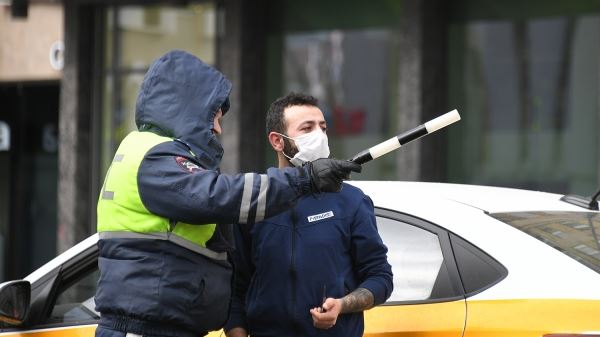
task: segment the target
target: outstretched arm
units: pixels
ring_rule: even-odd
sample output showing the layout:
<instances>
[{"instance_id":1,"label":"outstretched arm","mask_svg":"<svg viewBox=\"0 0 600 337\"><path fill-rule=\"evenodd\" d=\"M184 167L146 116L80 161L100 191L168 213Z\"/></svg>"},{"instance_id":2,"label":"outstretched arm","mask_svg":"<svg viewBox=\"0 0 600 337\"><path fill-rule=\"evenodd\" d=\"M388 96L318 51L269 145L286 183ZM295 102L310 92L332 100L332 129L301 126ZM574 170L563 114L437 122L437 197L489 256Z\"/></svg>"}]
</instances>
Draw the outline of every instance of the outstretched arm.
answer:
<instances>
[{"instance_id":1,"label":"outstretched arm","mask_svg":"<svg viewBox=\"0 0 600 337\"><path fill-rule=\"evenodd\" d=\"M139 167L137 187L144 206L153 213L169 219L192 224L221 223L254 223L289 209L300 196L313 192L328 192L339 191L343 179L347 178L351 171L360 171L360 165L354 163L333 159L320 159L299 168L268 169L266 174L249 173L232 175L224 174L214 170L205 170L179 145L169 142L157 145L147 154ZM116 174L116 170L111 170L111 174ZM113 165L121 165L124 163L113 163ZM120 180L116 176L115 183Z\"/></svg>"}]
</instances>

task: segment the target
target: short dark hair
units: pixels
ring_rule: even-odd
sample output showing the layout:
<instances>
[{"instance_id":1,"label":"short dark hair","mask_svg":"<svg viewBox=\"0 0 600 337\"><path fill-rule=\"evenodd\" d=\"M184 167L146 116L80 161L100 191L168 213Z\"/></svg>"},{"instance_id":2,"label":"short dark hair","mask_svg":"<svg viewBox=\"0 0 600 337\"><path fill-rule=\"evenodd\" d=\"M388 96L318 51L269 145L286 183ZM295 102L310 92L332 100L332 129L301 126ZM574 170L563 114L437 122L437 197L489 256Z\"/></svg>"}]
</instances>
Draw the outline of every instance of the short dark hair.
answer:
<instances>
[{"instance_id":1,"label":"short dark hair","mask_svg":"<svg viewBox=\"0 0 600 337\"><path fill-rule=\"evenodd\" d=\"M286 130L284 115L284 110L289 107L294 106L312 106L317 107L318 99L309 95L291 92L286 95L277 99L271 104L266 117L266 130L268 135L272 131L285 134Z\"/></svg>"}]
</instances>

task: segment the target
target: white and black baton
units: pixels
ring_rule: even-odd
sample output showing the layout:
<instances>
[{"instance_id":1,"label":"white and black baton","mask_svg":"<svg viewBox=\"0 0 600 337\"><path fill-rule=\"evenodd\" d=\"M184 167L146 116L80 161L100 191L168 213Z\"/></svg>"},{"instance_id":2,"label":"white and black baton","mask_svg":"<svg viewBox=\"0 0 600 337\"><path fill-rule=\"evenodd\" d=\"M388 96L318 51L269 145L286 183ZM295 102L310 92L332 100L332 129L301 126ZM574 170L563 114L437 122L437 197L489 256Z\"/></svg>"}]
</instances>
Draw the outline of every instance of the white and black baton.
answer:
<instances>
[{"instance_id":1,"label":"white and black baton","mask_svg":"<svg viewBox=\"0 0 600 337\"><path fill-rule=\"evenodd\" d=\"M363 164L390 152L397 149L406 144L412 141L434 132L455 122L460 120L460 115L456 109L427 122L401 134L388 140L378 144L355 155L350 161L360 164Z\"/></svg>"}]
</instances>

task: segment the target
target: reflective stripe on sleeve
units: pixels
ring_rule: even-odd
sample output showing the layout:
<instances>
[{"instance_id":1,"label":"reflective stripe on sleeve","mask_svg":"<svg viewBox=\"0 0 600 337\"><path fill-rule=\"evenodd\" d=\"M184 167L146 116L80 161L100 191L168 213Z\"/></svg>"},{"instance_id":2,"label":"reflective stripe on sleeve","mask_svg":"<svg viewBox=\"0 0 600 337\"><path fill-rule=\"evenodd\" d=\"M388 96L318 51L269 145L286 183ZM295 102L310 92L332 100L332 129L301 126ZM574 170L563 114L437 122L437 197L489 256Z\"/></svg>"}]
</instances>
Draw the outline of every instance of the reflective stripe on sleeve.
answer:
<instances>
[{"instance_id":1,"label":"reflective stripe on sleeve","mask_svg":"<svg viewBox=\"0 0 600 337\"><path fill-rule=\"evenodd\" d=\"M254 178L255 174L251 173L246 173L244 176L244 188L240 207L239 218L238 222L244 224L248 223L248 217L251 205L252 192L253 188Z\"/></svg>"},{"instance_id":2,"label":"reflective stripe on sleeve","mask_svg":"<svg viewBox=\"0 0 600 337\"><path fill-rule=\"evenodd\" d=\"M266 206L267 193L269 186L269 182L267 174L263 174L259 176L261 179L260 184L260 188L258 197L257 201L256 222L263 220L265 216Z\"/></svg>"}]
</instances>

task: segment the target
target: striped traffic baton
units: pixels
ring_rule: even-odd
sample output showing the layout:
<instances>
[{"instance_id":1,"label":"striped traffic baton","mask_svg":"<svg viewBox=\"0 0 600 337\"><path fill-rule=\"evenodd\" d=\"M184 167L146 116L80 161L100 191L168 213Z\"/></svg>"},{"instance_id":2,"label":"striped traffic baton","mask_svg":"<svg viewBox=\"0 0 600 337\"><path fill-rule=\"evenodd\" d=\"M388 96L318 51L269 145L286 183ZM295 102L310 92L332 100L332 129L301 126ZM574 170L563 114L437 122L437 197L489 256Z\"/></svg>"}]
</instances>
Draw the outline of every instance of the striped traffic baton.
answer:
<instances>
[{"instance_id":1,"label":"striped traffic baton","mask_svg":"<svg viewBox=\"0 0 600 337\"><path fill-rule=\"evenodd\" d=\"M352 161L359 164L363 164L390 152L397 149L406 144L412 141L434 132L451 124L460 120L460 115L456 109L447 113L403 133L388 140L378 144L355 155L351 160Z\"/></svg>"}]
</instances>

